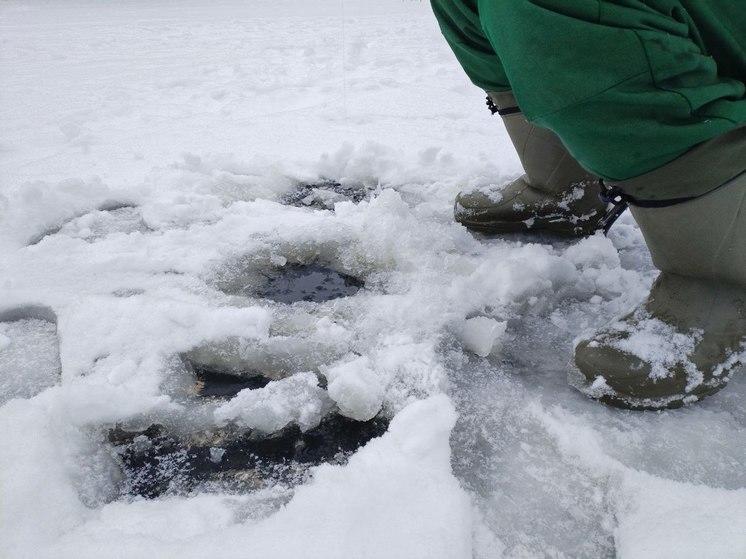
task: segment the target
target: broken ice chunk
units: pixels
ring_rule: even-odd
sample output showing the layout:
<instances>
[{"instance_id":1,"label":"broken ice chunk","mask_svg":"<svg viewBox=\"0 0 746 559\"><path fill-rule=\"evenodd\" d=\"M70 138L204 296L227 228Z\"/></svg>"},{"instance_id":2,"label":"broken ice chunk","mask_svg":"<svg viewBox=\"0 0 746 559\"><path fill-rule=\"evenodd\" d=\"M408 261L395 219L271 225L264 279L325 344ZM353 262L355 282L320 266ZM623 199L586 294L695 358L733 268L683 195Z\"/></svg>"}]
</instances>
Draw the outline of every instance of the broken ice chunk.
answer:
<instances>
[{"instance_id":1,"label":"broken ice chunk","mask_svg":"<svg viewBox=\"0 0 746 559\"><path fill-rule=\"evenodd\" d=\"M280 267L285 266L287 263L287 258L281 255L275 254L271 254L270 257L270 262L273 266Z\"/></svg>"},{"instance_id":2,"label":"broken ice chunk","mask_svg":"<svg viewBox=\"0 0 746 559\"><path fill-rule=\"evenodd\" d=\"M221 462L226 452L224 448L216 447L210 447L209 452L210 461L216 464Z\"/></svg>"},{"instance_id":3,"label":"broken ice chunk","mask_svg":"<svg viewBox=\"0 0 746 559\"><path fill-rule=\"evenodd\" d=\"M338 405L341 415L360 421L366 421L372 419L381 409L384 394L384 390L379 375L372 369L370 361L367 357L360 357L350 361L342 362L327 368L323 372L328 381L328 394Z\"/></svg>"},{"instance_id":4,"label":"broken ice chunk","mask_svg":"<svg viewBox=\"0 0 746 559\"><path fill-rule=\"evenodd\" d=\"M465 320L460 331L460 338L464 348L481 357L486 357L495 350L498 342L504 335L507 327L507 323L486 317L480 316Z\"/></svg>"},{"instance_id":5,"label":"broken ice chunk","mask_svg":"<svg viewBox=\"0 0 746 559\"><path fill-rule=\"evenodd\" d=\"M242 426L269 434L274 433L291 424L296 424L304 431L317 426L333 406L323 389L318 386L318 379L314 373L304 372L276 381L270 382L263 388L242 390L234 398L217 408L214 413L215 419L220 422L233 421Z\"/></svg>"}]
</instances>

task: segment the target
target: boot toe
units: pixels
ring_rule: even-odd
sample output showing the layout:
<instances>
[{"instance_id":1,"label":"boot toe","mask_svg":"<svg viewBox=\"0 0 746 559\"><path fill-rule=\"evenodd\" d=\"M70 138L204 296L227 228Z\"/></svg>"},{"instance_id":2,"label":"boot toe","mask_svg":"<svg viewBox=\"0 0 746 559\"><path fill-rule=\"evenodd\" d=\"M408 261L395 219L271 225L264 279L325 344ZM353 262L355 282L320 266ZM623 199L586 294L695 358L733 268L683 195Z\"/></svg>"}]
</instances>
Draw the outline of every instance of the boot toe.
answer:
<instances>
[{"instance_id":1,"label":"boot toe","mask_svg":"<svg viewBox=\"0 0 746 559\"><path fill-rule=\"evenodd\" d=\"M480 189L459 193L456 199L454 207L454 216L456 221L469 228L493 233L519 232L531 229L533 224L534 213L538 204L533 200L529 201L523 199L533 191L523 179L520 178L499 190L487 189Z\"/></svg>"},{"instance_id":2,"label":"boot toe","mask_svg":"<svg viewBox=\"0 0 746 559\"><path fill-rule=\"evenodd\" d=\"M521 177L500 190L482 189L462 192L457 197L454 208L454 216L457 221L468 228L488 233L499 233L522 232L533 230L544 231L556 235L573 237L589 235L596 231L605 213L605 207L596 195L592 185L578 184L561 196L532 187Z\"/></svg>"},{"instance_id":3,"label":"boot toe","mask_svg":"<svg viewBox=\"0 0 746 559\"><path fill-rule=\"evenodd\" d=\"M521 178L501 187L486 187L460 192L456 198L456 205L467 212L480 213L502 212L515 211L514 206L514 201L528 188L528 184Z\"/></svg>"},{"instance_id":4,"label":"boot toe","mask_svg":"<svg viewBox=\"0 0 746 559\"><path fill-rule=\"evenodd\" d=\"M669 376L662 378L652 378L650 365L641 358L608 344L593 339L581 342L575 349L575 361L577 368L583 376L584 384L581 390L590 396L619 407L653 409L664 407L671 407L672 398L686 398L686 376L679 371L672 371Z\"/></svg>"}]
</instances>

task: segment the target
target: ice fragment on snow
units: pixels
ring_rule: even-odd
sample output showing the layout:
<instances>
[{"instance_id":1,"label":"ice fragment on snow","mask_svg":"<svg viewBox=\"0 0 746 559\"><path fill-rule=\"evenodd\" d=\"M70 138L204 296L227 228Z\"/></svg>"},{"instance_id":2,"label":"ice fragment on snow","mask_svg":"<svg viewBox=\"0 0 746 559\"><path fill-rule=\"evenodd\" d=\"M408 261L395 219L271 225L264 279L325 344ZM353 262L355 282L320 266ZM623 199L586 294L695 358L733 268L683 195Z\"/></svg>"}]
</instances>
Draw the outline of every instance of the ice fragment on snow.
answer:
<instances>
[{"instance_id":1,"label":"ice fragment on snow","mask_svg":"<svg viewBox=\"0 0 746 559\"><path fill-rule=\"evenodd\" d=\"M210 460L214 463L220 463L225 453L226 452L224 448L216 447L210 447Z\"/></svg>"},{"instance_id":2,"label":"ice fragment on snow","mask_svg":"<svg viewBox=\"0 0 746 559\"><path fill-rule=\"evenodd\" d=\"M270 254L270 262L273 266L277 266L280 267L285 266L286 263L287 265L287 258L281 255L274 254Z\"/></svg>"},{"instance_id":3,"label":"ice fragment on snow","mask_svg":"<svg viewBox=\"0 0 746 559\"><path fill-rule=\"evenodd\" d=\"M268 383L264 388L243 390L234 398L217 408L214 413L215 419L220 422L234 421L239 425L266 433L274 433L291 424L296 424L304 431L317 426L331 408L331 403L324 390L318 386L318 379L315 374L308 372L296 374L281 380Z\"/></svg>"},{"instance_id":4,"label":"ice fragment on snow","mask_svg":"<svg viewBox=\"0 0 746 559\"><path fill-rule=\"evenodd\" d=\"M465 348L470 351L481 357L485 357L495 350L497 343L505 333L508 323L482 316L468 319L463 323L460 333L460 339Z\"/></svg>"},{"instance_id":5,"label":"ice fragment on snow","mask_svg":"<svg viewBox=\"0 0 746 559\"><path fill-rule=\"evenodd\" d=\"M366 356L339 363L324 369L323 373L328 381L328 394L338 405L341 415L360 421L366 421L371 419L380 411L384 395L384 390L379 375L373 370L370 361Z\"/></svg>"}]
</instances>

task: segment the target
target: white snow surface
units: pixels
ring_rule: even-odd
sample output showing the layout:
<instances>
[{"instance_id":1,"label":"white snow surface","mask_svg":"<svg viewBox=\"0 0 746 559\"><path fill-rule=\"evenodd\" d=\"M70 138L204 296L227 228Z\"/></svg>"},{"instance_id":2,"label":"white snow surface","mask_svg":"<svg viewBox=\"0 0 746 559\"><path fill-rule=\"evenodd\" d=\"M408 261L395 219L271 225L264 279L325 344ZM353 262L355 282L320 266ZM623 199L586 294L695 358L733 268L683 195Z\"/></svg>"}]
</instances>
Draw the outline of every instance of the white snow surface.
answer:
<instances>
[{"instance_id":1,"label":"white snow surface","mask_svg":"<svg viewBox=\"0 0 746 559\"><path fill-rule=\"evenodd\" d=\"M0 364L18 363L14 383L37 362L56 382L30 382L0 407L0 554L4 557L311 557L338 558L656 557L746 557L746 381L738 373L723 392L682 410L642 414L609 409L584 397L566 384L574 338L626 312L644 298L655 274L639 230L626 215L610 234L569 243L527 236L488 239L472 235L452 221L453 198L461 188L488 188L520 173L518 162L498 118L491 118L440 36L427 2L333 0L95 2L82 0L27 2L5 0L0 8L0 313L22 320L0 324ZM118 469L104 435L116 423L210 426L242 418L271 430L289 421L311 425L332 401L348 416L364 418L377 410L393 419L387 432L355 453L345 465L320 465L299 487L273 486L246 494L206 491L147 500L118 496ZM304 376L239 395L210 415L192 401L189 376L177 356L195 348L227 342L239 345L245 359L277 368L275 378L301 372ZM254 268L316 260L367 282L357 295L320 304L281 305L220 290L226 279L251 284ZM298 186L329 180L368 191L364 202L337 201L333 211L280 203ZM486 358L474 355L463 338L463 323L474 316L506 324L506 329L473 332L496 342ZM37 323L34 308L46 308L57 328ZM310 376L327 372L329 402Z\"/></svg>"}]
</instances>

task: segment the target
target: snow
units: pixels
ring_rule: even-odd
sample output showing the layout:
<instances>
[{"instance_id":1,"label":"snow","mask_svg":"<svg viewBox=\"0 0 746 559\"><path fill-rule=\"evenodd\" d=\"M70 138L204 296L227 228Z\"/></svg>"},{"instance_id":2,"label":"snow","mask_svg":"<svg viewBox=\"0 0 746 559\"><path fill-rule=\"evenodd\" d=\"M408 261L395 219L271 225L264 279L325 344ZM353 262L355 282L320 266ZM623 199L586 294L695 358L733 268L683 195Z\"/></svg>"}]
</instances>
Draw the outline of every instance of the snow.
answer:
<instances>
[{"instance_id":1,"label":"snow","mask_svg":"<svg viewBox=\"0 0 746 559\"><path fill-rule=\"evenodd\" d=\"M9 557L479 557L741 557L746 553L745 378L736 374L723 392L682 410L638 414L605 408L567 386L574 337L630 310L643 299L655 275L639 229L625 215L606 238L600 235L575 243L525 235L488 239L472 235L452 221L453 198L461 188L493 189L521 172L500 120L491 116L445 46L426 2L325 1L101 2L52 0L42 3L7 1L0 4L0 318L0 371L23 392L0 406L0 554ZM145 428L154 422L184 432L244 423L272 431L289 422L310 427L326 412L364 418L378 411L392 420L388 432L353 454L346 464L318 466L300 486L277 484L249 493L203 491L148 500L123 497L117 492L121 474L105 434L116 424ZM283 305L252 296L266 269L314 261L366 282L356 295L324 302ZM222 403L196 401L186 361L203 359L261 371L274 381ZM301 186L332 182L365 194L359 203L324 194L322 208L283 204ZM32 308L50 309L44 316L18 312Z\"/></svg>"}]
</instances>

